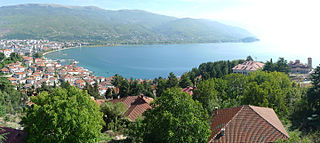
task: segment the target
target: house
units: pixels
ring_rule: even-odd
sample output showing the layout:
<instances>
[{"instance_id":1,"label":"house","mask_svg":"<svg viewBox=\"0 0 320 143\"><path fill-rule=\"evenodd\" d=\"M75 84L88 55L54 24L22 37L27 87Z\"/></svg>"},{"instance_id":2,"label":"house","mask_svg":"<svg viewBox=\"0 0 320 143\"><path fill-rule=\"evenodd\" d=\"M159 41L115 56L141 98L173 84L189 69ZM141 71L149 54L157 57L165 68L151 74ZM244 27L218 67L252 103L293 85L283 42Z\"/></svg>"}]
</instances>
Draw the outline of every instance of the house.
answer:
<instances>
[{"instance_id":1,"label":"house","mask_svg":"<svg viewBox=\"0 0 320 143\"><path fill-rule=\"evenodd\" d=\"M38 63L44 61L42 59L38 58L36 58L35 61L35 63Z\"/></svg>"},{"instance_id":2,"label":"house","mask_svg":"<svg viewBox=\"0 0 320 143\"><path fill-rule=\"evenodd\" d=\"M64 83L65 82L69 82L67 83L73 84L75 80L75 79L72 75L69 74L67 75L63 78Z\"/></svg>"},{"instance_id":3,"label":"house","mask_svg":"<svg viewBox=\"0 0 320 143\"><path fill-rule=\"evenodd\" d=\"M192 87L188 86L188 87L182 89L183 92L186 92L190 94L190 95L194 95L193 94L194 87Z\"/></svg>"},{"instance_id":4,"label":"house","mask_svg":"<svg viewBox=\"0 0 320 143\"><path fill-rule=\"evenodd\" d=\"M264 63L253 61L245 61L244 63L236 65L236 66L232 68L233 72L234 73L238 73L247 75L251 72L256 71L263 68L264 67Z\"/></svg>"},{"instance_id":5,"label":"house","mask_svg":"<svg viewBox=\"0 0 320 143\"><path fill-rule=\"evenodd\" d=\"M3 52L4 54L7 58L11 56L9 55L14 51L11 49L4 49Z\"/></svg>"},{"instance_id":6,"label":"house","mask_svg":"<svg viewBox=\"0 0 320 143\"><path fill-rule=\"evenodd\" d=\"M10 73L9 69L7 68L2 68L1 71L1 73L8 74Z\"/></svg>"},{"instance_id":7,"label":"house","mask_svg":"<svg viewBox=\"0 0 320 143\"><path fill-rule=\"evenodd\" d=\"M76 82L76 86L81 89L85 87L86 83L85 81L81 79L78 79L74 82Z\"/></svg>"},{"instance_id":8,"label":"house","mask_svg":"<svg viewBox=\"0 0 320 143\"><path fill-rule=\"evenodd\" d=\"M124 115L130 119L131 121L135 121L138 117L142 115L142 113L146 111L147 109L151 109L150 103L153 102L153 98L147 97L142 95L140 96L130 96L118 99L115 99L111 100L111 102L116 103L121 102L125 104L128 109Z\"/></svg>"},{"instance_id":9,"label":"house","mask_svg":"<svg viewBox=\"0 0 320 143\"><path fill-rule=\"evenodd\" d=\"M22 87L25 89L27 89L32 88L32 84L26 84Z\"/></svg>"},{"instance_id":10,"label":"house","mask_svg":"<svg viewBox=\"0 0 320 143\"><path fill-rule=\"evenodd\" d=\"M22 78L26 77L26 73L22 72L17 72L19 73L16 73L12 76L18 79L24 79Z\"/></svg>"},{"instance_id":11,"label":"house","mask_svg":"<svg viewBox=\"0 0 320 143\"><path fill-rule=\"evenodd\" d=\"M304 64L299 61L301 60L296 60L295 62L291 61L289 62L290 72L294 74L307 74L312 71L312 58L309 57L308 60L308 64Z\"/></svg>"},{"instance_id":12,"label":"house","mask_svg":"<svg viewBox=\"0 0 320 143\"><path fill-rule=\"evenodd\" d=\"M9 66L8 68L11 73L14 73L19 72L19 69L13 66Z\"/></svg>"},{"instance_id":13,"label":"house","mask_svg":"<svg viewBox=\"0 0 320 143\"><path fill-rule=\"evenodd\" d=\"M210 143L220 143L231 142L229 143L238 142L273 142L279 139L288 139L289 136L276 114L273 109L269 108L253 106L249 105L243 106L217 110L214 111L212 119L211 128L212 133L208 141Z\"/></svg>"},{"instance_id":14,"label":"house","mask_svg":"<svg viewBox=\"0 0 320 143\"><path fill-rule=\"evenodd\" d=\"M49 78L49 85L53 86L53 85L58 83L58 79L56 77L53 77Z\"/></svg>"},{"instance_id":15,"label":"house","mask_svg":"<svg viewBox=\"0 0 320 143\"><path fill-rule=\"evenodd\" d=\"M26 79L26 83L29 84L34 84L36 82L35 78L31 77L30 77Z\"/></svg>"},{"instance_id":16,"label":"house","mask_svg":"<svg viewBox=\"0 0 320 143\"><path fill-rule=\"evenodd\" d=\"M19 72L23 72L25 69L26 68L20 65L18 67L17 65L18 71Z\"/></svg>"},{"instance_id":17,"label":"house","mask_svg":"<svg viewBox=\"0 0 320 143\"><path fill-rule=\"evenodd\" d=\"M9 77L8 79L13 85L14 83L17 84L17 79L13 77Z\"/></svg>"}]
</instances>

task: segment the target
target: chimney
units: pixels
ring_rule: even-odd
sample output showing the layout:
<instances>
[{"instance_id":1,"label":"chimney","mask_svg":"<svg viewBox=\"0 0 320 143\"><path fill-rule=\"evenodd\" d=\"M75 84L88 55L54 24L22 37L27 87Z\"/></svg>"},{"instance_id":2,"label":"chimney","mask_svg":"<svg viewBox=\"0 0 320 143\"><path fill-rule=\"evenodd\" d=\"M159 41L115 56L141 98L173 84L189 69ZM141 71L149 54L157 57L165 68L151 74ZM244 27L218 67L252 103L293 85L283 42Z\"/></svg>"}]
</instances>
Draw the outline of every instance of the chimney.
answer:
<instances>
[{"instance_id":1,"label":"chimney","mask_svg":"<svg viewBox=\"0 0 320 143\"><path fill-rule=\"evenodd\" d=\"M218 107L215 107L214 111L215 115L218 115Z\"/></svg>"},{"instance_id":2,"label":"chimney","mask_svg":"<svg viewBox=\"0 0 320 143\"><path fill-rule=\"evenodd\" d=\"M312 68L312 58L310 56L308 59L308 68Z\"/></svg>"},{"instance_id":3,"label":"chimney","mask_svg":"<svg viewBox=\"0 0 320 143\"><path fill-rule=\"evenodd\" d=\"M222 128L220 133L222 137L223 136L225 135L225 128Z\"/></svg>"}]
</instances>

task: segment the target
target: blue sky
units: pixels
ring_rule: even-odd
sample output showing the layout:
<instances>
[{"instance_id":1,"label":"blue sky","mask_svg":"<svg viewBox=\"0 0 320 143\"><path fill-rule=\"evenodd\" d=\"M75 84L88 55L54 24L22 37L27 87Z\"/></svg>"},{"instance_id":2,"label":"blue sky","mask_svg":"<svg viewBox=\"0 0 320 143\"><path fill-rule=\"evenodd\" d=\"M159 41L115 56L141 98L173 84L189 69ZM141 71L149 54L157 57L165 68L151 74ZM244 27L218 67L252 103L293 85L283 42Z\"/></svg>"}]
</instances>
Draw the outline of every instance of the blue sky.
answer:
<instances>
[{"instance_id":1,"label":"blue sky","mask_svg":"<svg viewBox=\"0 0 320 143\"><path fill-rule=\"evenodd\" d=\"M278 45L284 52L289 51L298 52L300 48L314 50L320 53L319 35L320 31L320 21L319 17L320 11L320 0L0 0L0 6L28 3L50 3L66 5L97 6L101 8L114 10L123 9L138 9L171 16L181 17L202 18L214 20L233 25L243 27L256 35L261 39L265 41L272 41L272 43L279 43Z\"/></svg>"}]
</instances>

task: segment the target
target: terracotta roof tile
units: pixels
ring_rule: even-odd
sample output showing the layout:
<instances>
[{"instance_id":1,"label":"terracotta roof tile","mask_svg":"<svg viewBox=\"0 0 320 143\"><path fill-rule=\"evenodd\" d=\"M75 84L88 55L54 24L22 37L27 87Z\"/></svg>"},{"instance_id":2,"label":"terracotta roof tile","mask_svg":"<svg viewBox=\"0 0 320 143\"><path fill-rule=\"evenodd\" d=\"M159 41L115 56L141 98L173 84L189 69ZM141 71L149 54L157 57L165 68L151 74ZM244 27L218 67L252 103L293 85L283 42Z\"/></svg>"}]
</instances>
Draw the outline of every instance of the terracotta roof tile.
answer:
<instances>
[{"instance_id":1,"label":"terracotta roof tile","mask_svg":"<svg viewBox=\"0 0 320 143\"><path fill-rule=\"evenodd\" d=\"M135 121L138 117L142 115L142 113L146 111L147 109L151 109L150 103L153 101L153 98L151 98L143 96L129 96L127 97L123 97L125 98L111 100L111 102L116 103L121 102L125 104L128 109L125 114L130 120Z\"/></svg>"},{"instance_id":2,"label":"terracotta roof tile","mask_svg":"<svg viewBox=\"0 0 320 143\"><path fill-rule=\"evenodd\" d=\"M236 66L231 69L236 70L243 70L254 71L260 69L264 67L264 63L262 63L254 61L245 61L244 63L236 65Z\"/></svg>"},{"instance_id":3,"label":"terracotta roof tile","mask_svg":"<svg viewBox=\"0 0 320 143\"><path fill-rule=\"evenodd\" d=\"M269 108L260 107L252 106L242 106L238 107L218 110L214 112L211 127L212 133L209 139L209 142L215 142L219 143L228 142L232 143L235 142L273 142L280 138L286 139L289 137L273 109ZM222 133L224 128L224 135L220 133Z\"/></svg>"}]
</instances>

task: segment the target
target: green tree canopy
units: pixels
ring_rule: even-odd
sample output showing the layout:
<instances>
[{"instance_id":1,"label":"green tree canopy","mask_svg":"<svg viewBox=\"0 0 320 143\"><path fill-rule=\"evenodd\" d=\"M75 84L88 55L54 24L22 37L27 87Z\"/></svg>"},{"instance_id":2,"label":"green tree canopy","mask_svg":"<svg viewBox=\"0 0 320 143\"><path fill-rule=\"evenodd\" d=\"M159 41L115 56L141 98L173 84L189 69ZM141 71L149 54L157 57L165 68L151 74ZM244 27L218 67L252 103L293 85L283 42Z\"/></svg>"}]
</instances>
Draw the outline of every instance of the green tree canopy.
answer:
<instances>
[{"instance_id":1,"label":"green tree canopy","mask_svg":"<svg viewBox=\"0 0 320 143\"><path fill-rule=\"evenodd\" d=\"M121 130L123 126L122 125L126 123L126 120L124 120L124 114L127 110L127 109L126 105L121 102L119 102L115 104L111 102L106 102L101 104L101 112L105 113L103 118L106 124L105 127L110 130L116 131Z\"/></svg>"},{"instance_id":2,"label":"green tree canopy","mask_svg":"<svg viewBox=\"0 0 320 143\"><path fill-rule=\"evenodd\" d=\"M254 61L252 57L249 55L248 57L247 55L246 61Z\"/></svg>"},{"instance_id":3,"label":"green tree canopy","mask_svg":"<svg viewBox=\"0 0 320 143\"><path fill-rule=\"evenodd\" d=\"M269 59L271 60L266 62L264 67L263 70L264 71L274 72L274 71L287 73L287 75L290 71L290 68L287 62L288 61L283 58L279 58L277 62L275 63L273 63L272 59Z\"/></svg>"},{"instance_id":4,"label":"green tree canopy","mask_svg":"<svg viewBox=\"0 0 320 143\"><path fill-rule=\"evenodd\" d=\"M187 74L183 74L181 77L181 79L179 81L179 85L181 88L185 88L189 86L193 86L193 84L190 79L188 75Z\"/></svg>"},{"instance_id":5,"label":"green tree canopy","mask_svg":"<svg viewBox=\"0 0 320 143\"><path fill-rule=\"evenodd\" d=\"M67 142L69 143L90 142L97 142L97 138L100 134L102 127L103 123L102 114L99 107L90 97L87 93L75 87L71 87L67 89L59 88L54 89L51 93L43 92L37 96L30 99L34 104L31 108L26 110L26 116L22 118L22 123L24 127L24 131L28 136L26 142L33 142L63 143Z\"/></svg>"},{"instance_id":6,"label":"green tree canopy","mask_svg":"<svg viewBox=\"0 0 320 143\"><path fill-rule=\"evenodd\" d=\"M4 53L0 53L0 61L2 61L5 57Z\"/></svg>"},{"instance_id":7,"label":"green tree canopy","mask_svg":"<svg viewBox=\"0 0 320 143\"><path fill-rule=\"evenodd\" d=\"M320 128L320 64L314 71L314 72L311 76L312 85L313 85L308 91L307 95L307 99L309 107L308 111L312 113L307 116L309 117L304 117L308 119L308 124L307 126L312 129L316 129L319 130Z\"/></svg>"},{"instance_id":8,"label":"green tree canopy","mask_svg":"<svg viewBox=\"0 0 320 143\"><path fill-rule=\"evenodd\" d=\"M173 143L180 142L189 143L202 142L206 142L210 134L210 128L207 122L208 118L207 112L204 110L199 102L192 99L192 96L187 93L182 92L180 88L172 88L164 91L160 97L156 99L154 104L152 105L153 109L147 110L144 114L145 117L143 121L144 125L142 131L144 131L143 137L143 142L155 142L153 143L162 142Z\"/></svg>"},{"instance_id":9,"label":"green tree canopy","mask_svg":"<svg viewBox=\"0 0 320 143\"><path fill-rule=\"evenodd\" d=\"M168 75L167 88L177 87L178 85L178 80L176 76L175 77L174 73L170 72L169 77Z\"/></svg>"}]
</instances>

